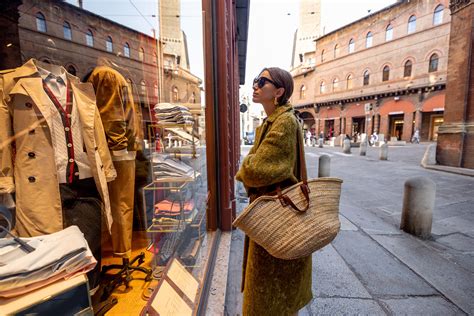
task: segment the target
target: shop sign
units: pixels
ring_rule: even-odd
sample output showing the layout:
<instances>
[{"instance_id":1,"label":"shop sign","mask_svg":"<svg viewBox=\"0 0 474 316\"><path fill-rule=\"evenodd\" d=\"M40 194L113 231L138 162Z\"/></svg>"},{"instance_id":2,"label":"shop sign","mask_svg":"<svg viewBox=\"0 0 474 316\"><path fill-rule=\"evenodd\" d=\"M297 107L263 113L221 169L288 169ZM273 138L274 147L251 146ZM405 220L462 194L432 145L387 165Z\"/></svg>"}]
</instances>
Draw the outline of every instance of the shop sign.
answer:
<instances>
[{"instance_id":1,"label":"shop sign","mask_svg":"<svg viewBox=\"0 0 474 316\"><path fill-rule=\"evenodd\" d=\"M402 114L405 112L401 111L395 111L393 112L389 112L389 115L393 115Z\"/></svg>"}]
</instances>

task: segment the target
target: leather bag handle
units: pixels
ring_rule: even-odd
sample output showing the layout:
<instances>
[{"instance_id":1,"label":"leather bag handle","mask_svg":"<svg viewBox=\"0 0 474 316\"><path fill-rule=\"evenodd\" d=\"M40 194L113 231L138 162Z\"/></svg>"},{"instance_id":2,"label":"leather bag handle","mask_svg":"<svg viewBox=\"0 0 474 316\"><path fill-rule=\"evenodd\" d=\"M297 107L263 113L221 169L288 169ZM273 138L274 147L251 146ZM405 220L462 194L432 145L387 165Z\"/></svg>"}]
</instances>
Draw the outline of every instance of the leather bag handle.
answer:
<instances>
[{"instance_id":1,"label":"leather bag handle","mask_svg":"<svg viewBox=\"0 0 474 316\"><path fill-rule=\"evenodd\" d=\"M300 187L305 197L307 203L304 209L299 209L287 195L283 195L279 186L277 188L278 197L281 204L285 207L289 205L295 210L300 212L304 212L308 210L310 202L309 197L310 190L307 184L307 174L305 158L303 146L302 141L302 132L300 126L298 122L297 135L297 144L300 164L299 168L300 178L303 182Z\"/></svg>"}]
</instances>

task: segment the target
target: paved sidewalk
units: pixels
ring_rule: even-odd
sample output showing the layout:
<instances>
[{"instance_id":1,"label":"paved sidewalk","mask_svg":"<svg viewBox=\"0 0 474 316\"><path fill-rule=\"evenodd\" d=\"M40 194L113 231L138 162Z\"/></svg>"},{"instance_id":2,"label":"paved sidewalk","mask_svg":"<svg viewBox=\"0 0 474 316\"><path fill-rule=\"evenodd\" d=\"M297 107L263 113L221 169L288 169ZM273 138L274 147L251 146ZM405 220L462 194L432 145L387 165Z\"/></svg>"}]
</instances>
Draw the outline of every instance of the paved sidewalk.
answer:
<instances>
[{"instance_id":1,"label":"paved sidewalk","mask_svg":"<svg viewBox=\"0 0 474 316\"><path fill-rule=\"evenodd\" d=\"M359 148L352 148L352 155L344 155L340 147L306 148L309 177L317 177L318 157L322 154L329 154L331 158L331 175L344 180L340 207L342 230L331 244L313 255L313 300L299 315L351 315L355 314L394 315L453 315L474 314L474 178L422 168L420 163L428 144L411 145L401 147L389 147L389 161L378 161L379 148L368 148L367 157L359 156ZM437 185L435 208L433 216L432 239L421 240L399 230L404 184L407 178L422 176L432 179ZM243 236L241 231L233 231L232 237L225 307L227 315L241 315L241 299L240 289ZM249 149L243 148L243 156Z\"/></svg>"}]
</instances>

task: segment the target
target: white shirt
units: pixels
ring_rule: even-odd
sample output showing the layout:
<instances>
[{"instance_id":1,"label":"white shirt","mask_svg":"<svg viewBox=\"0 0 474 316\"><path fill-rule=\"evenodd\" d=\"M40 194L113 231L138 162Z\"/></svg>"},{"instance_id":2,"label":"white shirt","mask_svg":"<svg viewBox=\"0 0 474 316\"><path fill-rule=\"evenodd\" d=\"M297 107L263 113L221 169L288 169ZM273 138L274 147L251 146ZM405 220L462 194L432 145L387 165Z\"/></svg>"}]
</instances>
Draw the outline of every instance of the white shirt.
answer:
<instances>
[{"instance_id":1,"label":"white shirt","mask_svg":"<svg viewBox=\"0 0 474 316\"><path fill-rule=\"evenodd\" d=\"M67 183L67 172L68 162L75 162L78 168L78 173L79 179L89 178L93 176L90 166L89 159L86 152L82 135L82 127L76 105L72 107L71 116L71 125L70 129L72 133L72 144L67 141L65 132L69 128L64 125L58 110L52 101L50 101L51 118L52 126L51 134L55 157L56 166L59 183ZM53 69L54 73L37 66L40 76L57 99L64 110L66 109L67 93L67 77L64 68L60 67ZM74 156L69 157L68 148L73 147Z\"/></svg>"}]
</instances>

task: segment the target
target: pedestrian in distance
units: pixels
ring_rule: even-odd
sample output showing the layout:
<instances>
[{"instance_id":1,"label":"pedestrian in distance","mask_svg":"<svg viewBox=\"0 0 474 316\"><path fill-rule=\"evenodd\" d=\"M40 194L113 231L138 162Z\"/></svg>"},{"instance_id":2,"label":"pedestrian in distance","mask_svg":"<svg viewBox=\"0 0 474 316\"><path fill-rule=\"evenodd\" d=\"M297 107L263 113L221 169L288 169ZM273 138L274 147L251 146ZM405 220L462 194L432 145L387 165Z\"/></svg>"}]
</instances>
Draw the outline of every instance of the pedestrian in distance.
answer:
<instances>
[{"instance_id":1,"label":"pedestrian in distance","mask_svg":"<svg viewBox=\"0 0 474 316\"><path fill-rule=\"evenodd\" d=\"M420 140L419 130L417 129L416 129L411 140L412 144L413 143L419 144Z\"/></svg>"},{"instance_id":2,"label":"pedestrian in distance","mask_svg":"<svg viewBox=\"0 0 474 316\"><path fill-rule=\"evenodd\" d=\"M256 131L256 141L243 161L241 167L236 176L237 180L243 182L251 202L260 196L276 194L277 187L283 189L300 181L299 176L299 161L297 147L297 137L303 143L303 135L299 131L298 123L292 106L289 101L293 91L293 80L290 73L282 69L276 68L264 68L253 82L253 102L262 104L267 116L263 123ZM298 311L310 302L312 298L311 285L312 262L311 255L306 257L293 260L283 260L272 256L262 247L246 236L244 245L242 282L243 300L242 315L296 315Z\"/></svg>"}]
</instances>

